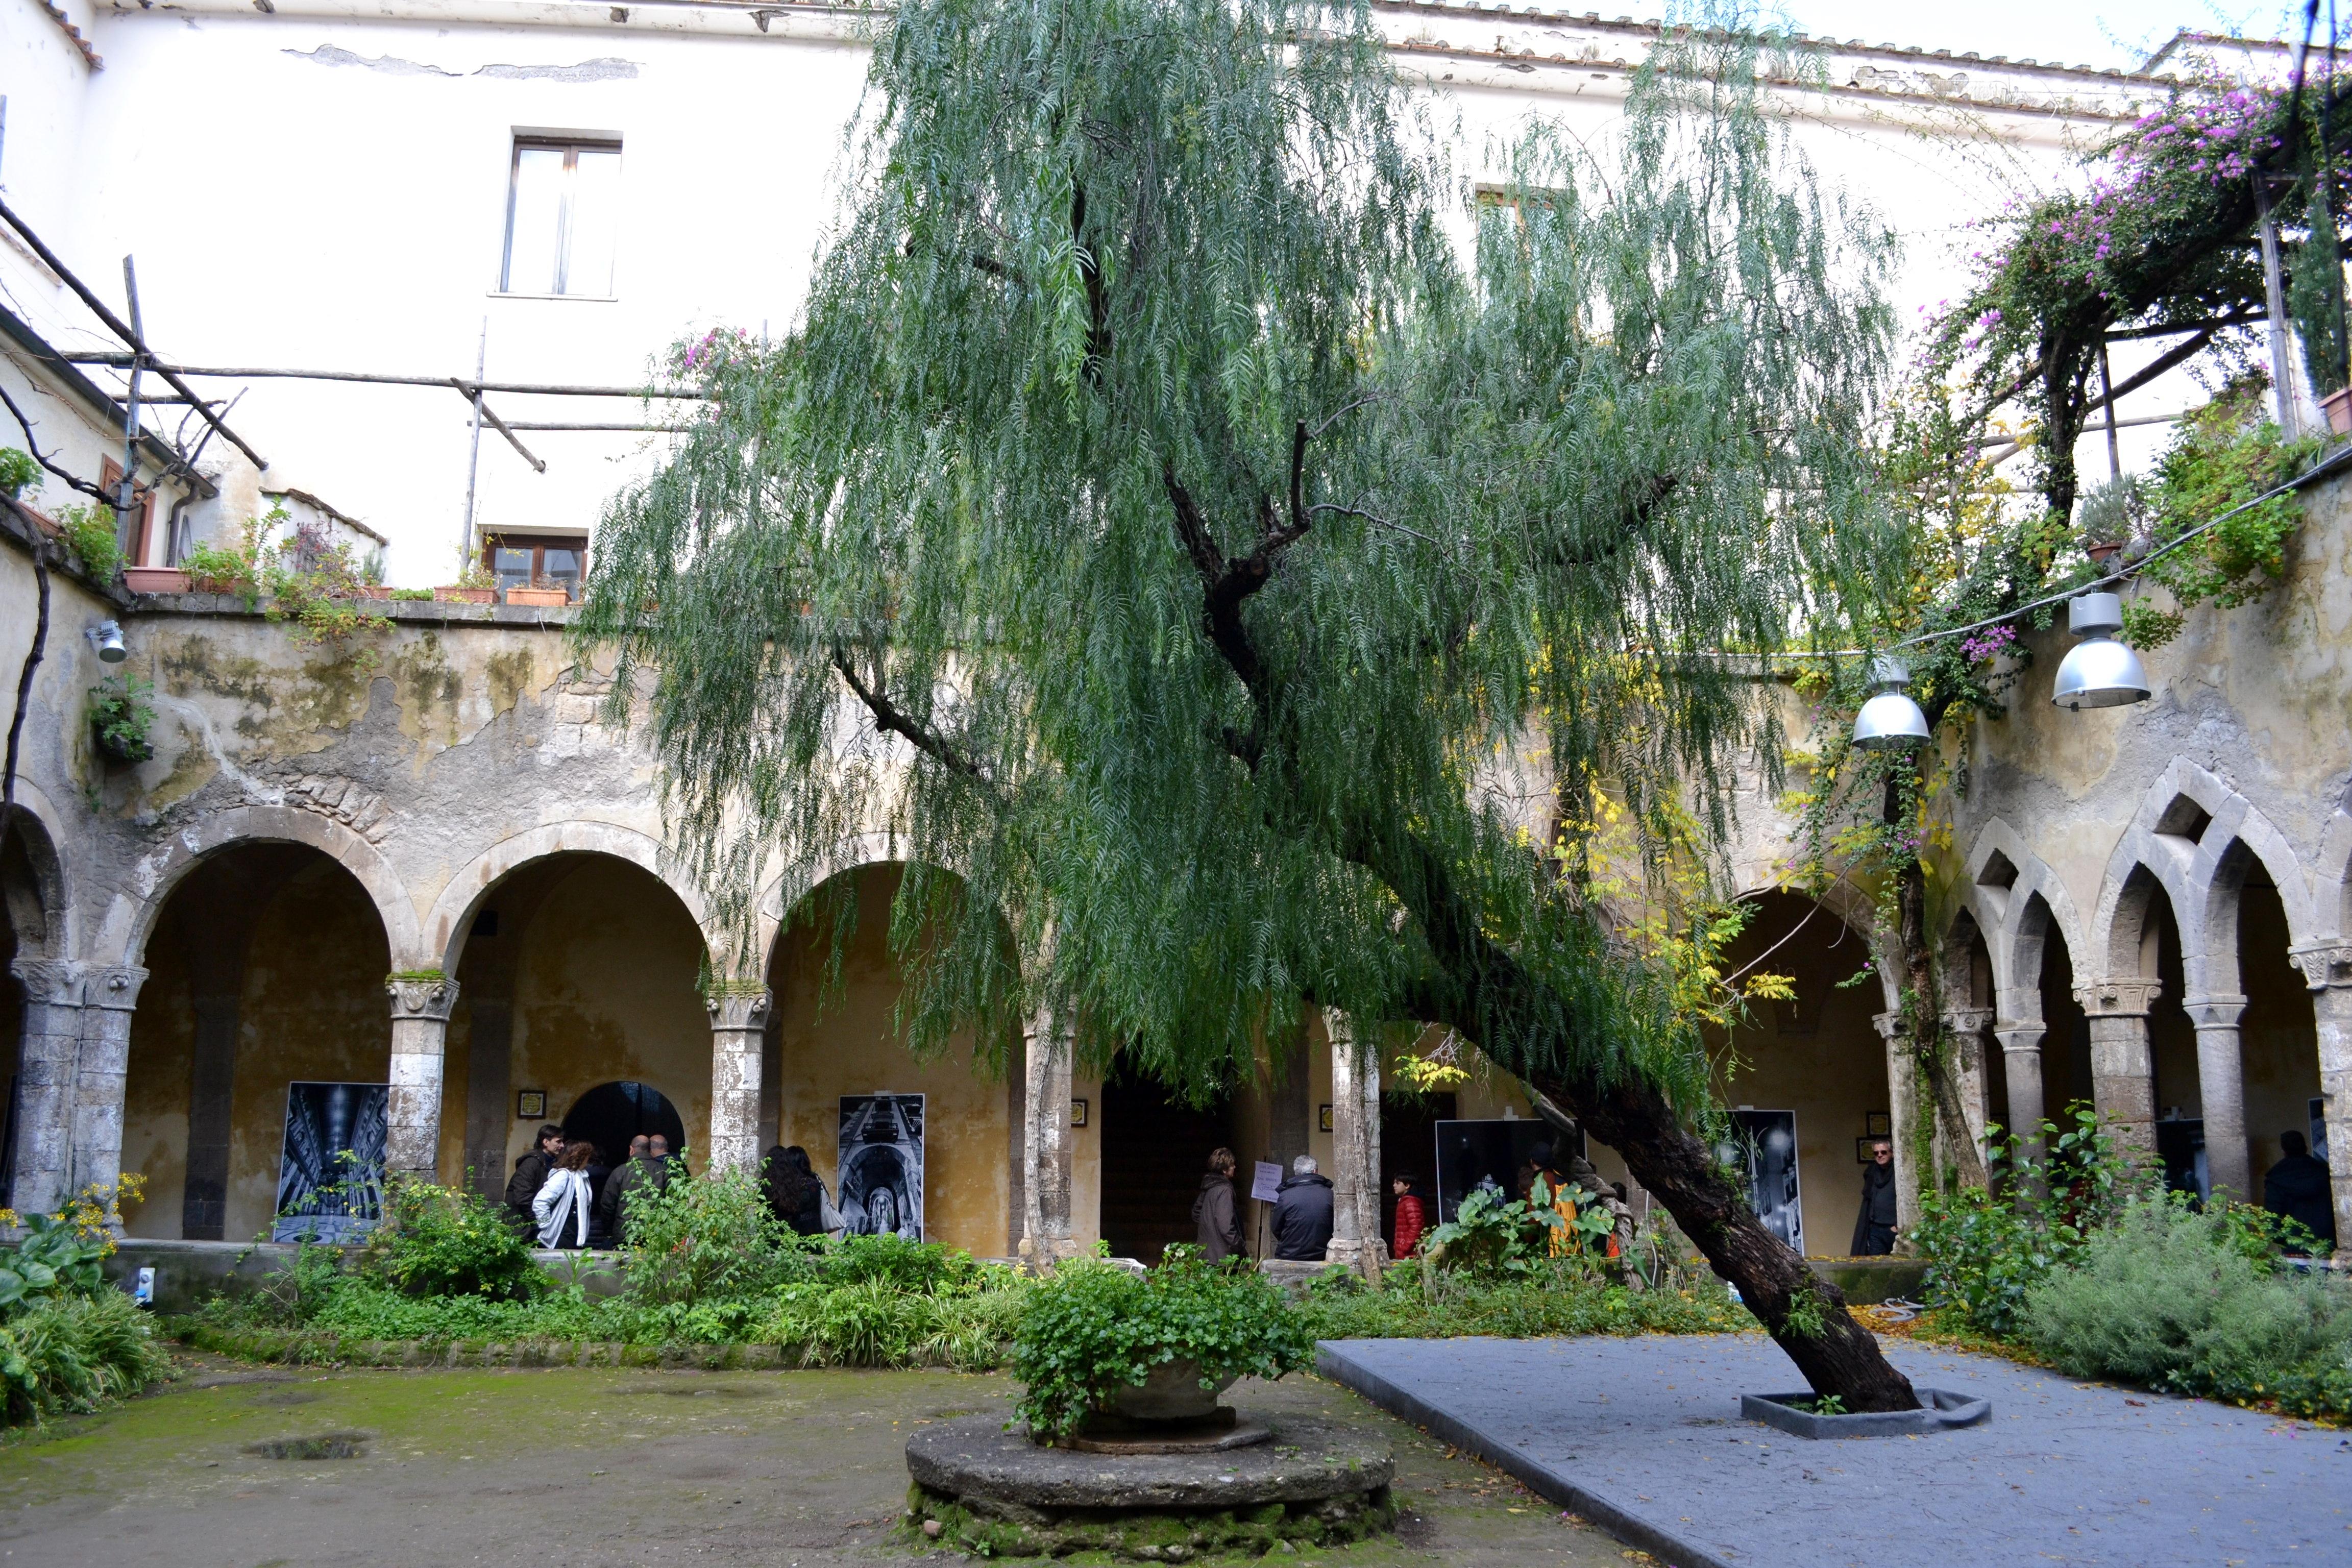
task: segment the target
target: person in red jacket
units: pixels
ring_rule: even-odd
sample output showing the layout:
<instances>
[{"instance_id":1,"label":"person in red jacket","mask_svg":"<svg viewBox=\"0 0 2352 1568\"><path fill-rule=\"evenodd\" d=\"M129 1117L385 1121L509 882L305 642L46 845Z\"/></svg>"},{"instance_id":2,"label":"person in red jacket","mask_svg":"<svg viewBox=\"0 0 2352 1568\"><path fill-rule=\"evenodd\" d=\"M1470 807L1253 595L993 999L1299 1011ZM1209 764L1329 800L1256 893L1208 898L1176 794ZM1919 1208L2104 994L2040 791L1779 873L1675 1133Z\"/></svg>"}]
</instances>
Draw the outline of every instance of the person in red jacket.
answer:
<instances>
[{"instance_id":1,"label":"person in red jacket","mask_svg":"<svg viewBox=\"0 0 2352 1568\"><path fill-rule=\"evenodd\" d=\"M1425 1227L1425 1213L1422 1199L1416 1194L1414 1178L1401 1173L1392 1180L1392 1191L1395 1196L1394 1223L1394 1256L1401 1259L1415 1256Z\"/></svg>"}]
</instances>

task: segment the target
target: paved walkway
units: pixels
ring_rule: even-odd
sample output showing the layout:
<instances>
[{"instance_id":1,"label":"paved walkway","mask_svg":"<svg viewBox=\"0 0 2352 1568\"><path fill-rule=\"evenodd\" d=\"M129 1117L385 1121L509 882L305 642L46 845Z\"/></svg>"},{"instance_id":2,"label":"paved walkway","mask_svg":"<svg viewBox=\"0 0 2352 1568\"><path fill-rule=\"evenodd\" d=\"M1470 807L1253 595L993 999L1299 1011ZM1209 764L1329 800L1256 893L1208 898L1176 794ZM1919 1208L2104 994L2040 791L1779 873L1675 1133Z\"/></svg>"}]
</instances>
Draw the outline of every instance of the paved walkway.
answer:
<instances>
[{"instance_id":1,"label":"paved walkway","mask_svg":"<svg viewBox=\"0 0 2352 1568\"><path fill-rule=\"evenodd\" d=\"M2125 1568L2232 1568L2352 1563L2352 1439L2343 1433L2221 1405L2081 1383L2003 1361L1892 1342L1888 1355L1915 1383L1989 1395L1993 1416L1980 1426L1927 1436L1810 1442L1738 1417L1738 1394L1802 1387L1789 1361L1761 1335L1616 1339L1325 1342L1321 1370L1393 1412L1498 1465L1535 1490L1680 1568L1945 1568L1958 1564L2090 1563Z\"/></svg>"}]
</instances>

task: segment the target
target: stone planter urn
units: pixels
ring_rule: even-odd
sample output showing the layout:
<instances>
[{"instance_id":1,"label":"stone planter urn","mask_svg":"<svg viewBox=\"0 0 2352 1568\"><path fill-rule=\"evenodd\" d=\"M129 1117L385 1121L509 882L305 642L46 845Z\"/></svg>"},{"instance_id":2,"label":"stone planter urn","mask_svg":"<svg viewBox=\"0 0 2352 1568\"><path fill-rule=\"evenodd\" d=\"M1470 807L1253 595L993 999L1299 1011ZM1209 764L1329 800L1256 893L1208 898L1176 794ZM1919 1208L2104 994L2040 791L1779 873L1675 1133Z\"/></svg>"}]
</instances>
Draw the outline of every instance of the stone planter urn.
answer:
<instances>
[{"instance_id":1,"label":"stone planter urn","mask_svg":"<svg viewBox=\"0 0 2352 1568\"><path fill-rule=\"evenodd\" d=\"M1219 1409L1218 1398L1235 1379L1230 1375L1213 1381L1212 1386L1202 1387L1199 1362L1187 1358L1160 1364L1152 1369L1142 1384L1123 1386L1111 1396L1111 1413L1127 1423L1198 1423L1214 1418Z\"/></svg>"}]
</instances>

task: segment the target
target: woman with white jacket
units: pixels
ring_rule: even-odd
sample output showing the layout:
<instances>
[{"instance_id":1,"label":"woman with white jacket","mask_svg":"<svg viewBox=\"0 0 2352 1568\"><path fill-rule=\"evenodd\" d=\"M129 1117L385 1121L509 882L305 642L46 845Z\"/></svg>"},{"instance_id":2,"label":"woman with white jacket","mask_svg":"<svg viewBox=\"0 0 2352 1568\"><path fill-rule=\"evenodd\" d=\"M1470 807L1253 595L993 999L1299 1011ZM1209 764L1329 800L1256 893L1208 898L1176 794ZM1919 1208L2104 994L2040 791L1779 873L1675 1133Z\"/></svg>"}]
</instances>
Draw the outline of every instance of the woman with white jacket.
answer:
<instances>
[{"instance_id":1,"label":"woman with white jacket","mask_svg":"<svg viewBox=\"0 0 2352 1568\"><path fill-rule=\"evenodd\" d=\"M544 1248L582 1249L587 1246L593 1194L587 1170L596 1152L593 1145L584 1141L567 1143L556 1166L536 1195L532 1205L540 1245Z\"/></svg>"}]
</instances>

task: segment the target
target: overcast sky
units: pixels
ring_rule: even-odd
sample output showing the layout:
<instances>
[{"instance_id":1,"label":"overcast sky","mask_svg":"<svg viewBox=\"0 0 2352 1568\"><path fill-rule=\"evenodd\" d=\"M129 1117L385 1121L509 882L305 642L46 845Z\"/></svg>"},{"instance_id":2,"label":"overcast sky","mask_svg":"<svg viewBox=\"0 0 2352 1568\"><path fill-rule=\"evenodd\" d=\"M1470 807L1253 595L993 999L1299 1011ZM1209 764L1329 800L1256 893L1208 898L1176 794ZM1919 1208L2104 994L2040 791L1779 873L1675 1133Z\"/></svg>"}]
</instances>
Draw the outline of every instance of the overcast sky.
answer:
<instances>
[{"instance_id":1,"label":"overcast sky","mask_svg":"<svg viewBox=\"0 0 2352 1568\"><path fill-rule=\"evenodd\" d=\"M2100 68L2137 67L2179 29L2283 38L2300 32L2300 5L2245 3L2242 0L1971 0L1966 5L1891 5L1880 0L1759 0L1760 15L1784 14L1798 29L1823 37L2011 57ZM2352 24L2352 0L2336 0L2340 29ZM2326 26L2326 0L2322 0L2319 26L2323 36Z\"/></svg>"}]
</instances>

